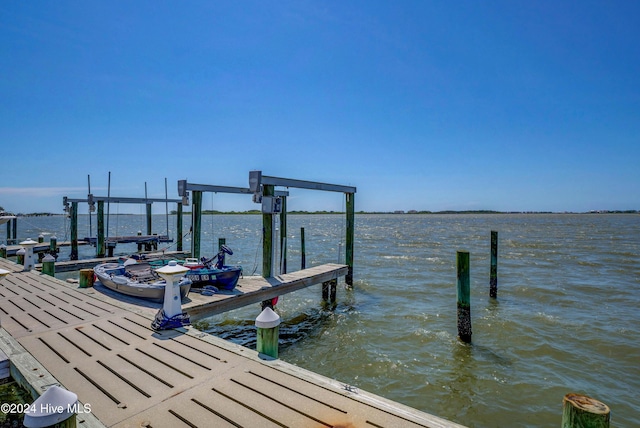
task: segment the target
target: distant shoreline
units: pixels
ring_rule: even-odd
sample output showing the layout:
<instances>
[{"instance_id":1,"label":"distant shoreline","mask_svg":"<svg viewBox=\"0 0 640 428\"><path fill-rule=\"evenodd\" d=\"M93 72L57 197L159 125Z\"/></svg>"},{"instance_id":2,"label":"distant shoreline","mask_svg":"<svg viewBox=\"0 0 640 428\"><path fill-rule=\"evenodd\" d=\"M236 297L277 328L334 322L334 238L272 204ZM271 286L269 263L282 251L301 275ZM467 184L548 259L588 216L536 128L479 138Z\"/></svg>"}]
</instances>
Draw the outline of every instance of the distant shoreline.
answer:
<instances>
[{"instance_id":1,"label":"distant shoreline","mask_svg":"<svg viewBox=\"0 0 640 428\"><path fill-rule=\"evenodd\" d=\"M387 215L421 215L466 214L571 214L640 214L640 210L594 210L586 212L571 212L567 211L563 212L543 211L504 211L482 210L466 210L422 211L412 210L410 211L356 211L356 214ZM258 210L236 211L231 211L203 210L202 215L258 215L262 213ZM324 215L337 214L344 215L344 212L336 211L288 211L287 214L294 215ZM62 216L67 215L63 213L19 213L14 215L20 217ZM144 214L124 213L112 214L110 215L146 215ZM184 211L182 215L190 215L192 211ZM173 210L168 214L176 216L177 211ZM88 215L86 213L78 215Z\"/></svg>"}]
</instances>

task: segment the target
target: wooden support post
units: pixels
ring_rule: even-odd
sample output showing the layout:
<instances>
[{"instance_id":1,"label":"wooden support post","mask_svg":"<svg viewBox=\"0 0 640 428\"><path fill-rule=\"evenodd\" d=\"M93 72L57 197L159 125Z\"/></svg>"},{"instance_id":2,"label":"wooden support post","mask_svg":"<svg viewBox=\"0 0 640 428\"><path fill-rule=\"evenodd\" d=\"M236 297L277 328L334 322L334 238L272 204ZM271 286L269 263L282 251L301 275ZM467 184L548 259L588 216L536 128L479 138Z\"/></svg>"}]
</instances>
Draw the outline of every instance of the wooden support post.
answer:
<instances>
[{"instance_id":1,"label":"wooden support post","mask_svg":"<svg viewBox=\"0 0 640 428\"><path fill-rule=\"evenodd\" d=\"M139 253L142 252L143 248L143 244L140 242L138 242L137 245L137 250ZM137 236L142 236L142 231L138 229Z\"/></svg>"},{"instance_id":2,"label":"wooden support post","mask_svg":"<svg viewBox=\"0 0 640 428\"><path fill-rule=\"evenodd\" d=\"M94 284L94 274L93 269L81 269L79 273L79 287L82 288L88 288L93 286Z\"/></svg>"},{"instance_id":3,"label":"wooden support post","mask_svg":"<svg viewBox=\"0 0 640 428\"><path fill-rule=\"evenodd\" d=\"M177 218L176 247L177 251L183 251L183 207L182 203L177 203Z\"/></svg>"},{"instance_id":4,"label":"wooden support post","mask_svg":"<svg viewBox=\"0 0 640 428\"><path fill-rule=\"evenodd\" d=\"M52 254L48 254L43 258L42 263L42 273L50 276L55 277L55 259Z\"/></svg>"},{"instance_id":5,"label":"wooden support post","mask_svg":"<svg viewBox=\"0 0 640 428\"><path fill-rule=\"evenodd\" d=\"M226 245L226 238L219 238L218 241L218 250L220 253L222 246ZM224 252L222 255L222 263L224 266L225 262L225 259L226 257Z\"/></svg>"},{"instance_id":6,"label":"wooden support post","mask_svg":"<svg viewBox=\"0 0 640 428\"><path fill-rule=\"evenodd\" d=\"M563 400L563 405L562 428L609 428L610 424L610 410L607 405L599 401L584 395L571 393L566 395Z\"/></svg>"},{"instance_id":7,"label":"wooden support post","mask_svg":"<svg viewBox=\"0 0 640 428\"><path fill-rule=\"evenodd\" d=\"M281 251L280 258L281 258L280 262L281 274L287 273L287 215L286 196L282 196L280 219L280 245Z\"/></svg>"},{"instance_id":8,"label":"wooden support post","mask_svg":"<svg viewBox=\"0 0 640 428\"><path fill-rule=\"evenodd\" d=\"M57 242L57 237L54 235L50 237L49 248L49 254L50 254L55 258L57 258L58 253Z\"/></svg>"},{"instance_id":9,"label":"wooden support post","mask_svg":"<svg viewBox=\"0 0 640 428\"><path fill-rule=\"evenodd\" d=\"M12 243L15 244L17 243L17 218L15 218L11 220L12 228Z\"/></svg>"},{"instance_id":10,"label":"wooden support post","mask_svg":"<svg viewBox=\"0 0 640 428\"><path fill-rule=\"evenodd\" d=\"M201 248L200 243L201 241L202 212L202 192L193 190L192 195L192 235L191 256L195 258L200 258L200 252Z\"/></svg>"},{"instance_id":11,"label":"wooden support post","mask_svg":"<svg viewBox=\"0 0 640 428\"><path fill-rule=\"evenodd\" d=\"M322 299L325 303L326 302L329 300L329 290L330 282L328 281L322 283Z\"/></svg>"},{"instance_id":12,"label":"wooden support post","mask_svg":"<svg viewBox=\"0 0 640 428\"><path fill-rule=\"evenodd\" d=\"M273 253L272 248L273 242L273 214L267 213L263 213L263 260L262 275L264 278L268 278L272 276L273 261ZM274 196L275 190L273 185L263 185L263 197Z\"/></svg>"},{"instance_id":13,"label":"wooden support post","mask_svg":"<svg viewBox=\"0 0 640 428\"><path fill-rule=\"evenodd\" d=\"M16 251L16 263L20 265L24 265L25 256L26 250L23 248L22 248Z\"/></svg>"},{"instance_id":14,"label":"wooden support post","mask_svg":"<svg viewBox=\"0 0 640 428\"><path fill-rule=\"evenodd\" d=\"M44 243L44 237L41 233L38 237L38 238L37 242L40 243Z\"/></svg>"},{"instance_id":15,"label":"wooden support post","mask_svg":"<svg viewBox=\"0 0 640 428\"><path fill-rule=\"evenodd\" d=\"M70 208L70 231L71 243L70 260L78 260L78 202L72 202Z\"/></svg>"},{"instance_id":16,"label":"wooden support post","mask_svg":"<svg viewBox=\"0 0 640 428\"><path fill-rule=\"evenodd\" d=\"M346 285L353 286L353 277L355 230L355 193L345 193L346 203L346 247L345 252L346 260L345 262L348 266L348 272L345 278Z\"/></svg>"},{"instance_id":17,"label":"wooden support post","mask_svg":"<svg viewBox=\"0 0 640 428\"><path fill-rule=\"evenodd\" d=\"M491 231L491 248L490 281L490 298L497 298L497 270L498 248L498 231Z\"/></svg>"},{"instance_id":18,"label":"wooden support post","mask_svg":"<svg viewBox=\"0 0 640 428\"><path fill-rule=\"evenodd\" d=\"M11 221L10 219L7 223L6 228L6 245L10 245L11 235Z\"/></svg>"},{"instance_id":19,"label":"wooden support post","mask_svg":"<svg viewBox=\"0 0 640 428\"><path fill-rule=\"evenodd\" d=\"M104 205L104 201L97 201L97 228L96 251L96 255L99 259L105 256L105 226Z\"/></svg>"},{"instance_id":20,"label":"wooden support post","mask_svg":"<svg viewBox=\"0 0 640 428\"><path fill-rule=\"evenodd\" d=\"M457 315L458 335L461 340L466 343L470 343L472 334L470 308L470 273L469 252L461 251L457 251Z\"/></svg>"},{"instance_id":21,"label":"wooden support post","mask_svg":"<svg viewBox=\"0 0 640 428\"><path fill-rule=\"evenodd\" d=\"M301 237L301 270L306 269L306 258L305 237L305 231L304 227L301 227L300 235Z\"/></svg>"},{"instance_id":22,"label":"wooden support post","mask_svg":"<svg viewBox=\"0 0 640 428\"><path fill-rule=\"evenodd\" d=\"M7 258L7 254L6 245L2 244L1 246L0 244L0 258Z\"/></svg>"},{"instance_id":23,"label":"wooden support post","mask_svg":"<svg viewBox=\"0 0 640 428\"><path fill-rule=\"evenodd\" d=\"M152 204L148 203L146 205L146 220L147 232L147 236L151 236L152 234ZM145 244L145 249L146 251L150 251L155 248L154 247L152 242L148 242L146 243Z\"/></svg>"},{"instance_id":24,"label":"wooden support post","mask_svg":"<svg viewBox=\"0 0 640 428\"><path fill-rule=\"evenodd\" d=\"M281 321L279 316L270 308L266 307L256 319L255 324L257 328L257 351L259 354L268 356L274 358L278 358L279 325Z\"/></svg>"}]
</instances>

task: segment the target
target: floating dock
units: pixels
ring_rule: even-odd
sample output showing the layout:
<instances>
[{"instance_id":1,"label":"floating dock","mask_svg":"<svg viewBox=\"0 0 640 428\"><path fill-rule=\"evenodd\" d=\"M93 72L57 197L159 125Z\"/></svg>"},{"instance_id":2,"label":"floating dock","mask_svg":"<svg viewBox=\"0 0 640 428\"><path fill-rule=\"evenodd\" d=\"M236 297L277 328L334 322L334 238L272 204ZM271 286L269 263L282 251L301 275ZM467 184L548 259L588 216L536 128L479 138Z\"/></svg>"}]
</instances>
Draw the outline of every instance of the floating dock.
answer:
<instances>
[{"instance_id":1,"label":"floating dock","mask_svg":"<svg viewBox=\"0 0 640 428\"><path fill-rule=\"evenodd\" d=\"M91 411L77 415L77 426L84 427L346 427L461 427L456 424L352 387L199 331L192 327L156 332L149 328L157 307L150 304L140 306L131 301L112 296L97 287L81 289L35 271L22 272L22 266L0 258L0 268L12 271L0 283L0 349L10 357L12 377L30 389L34 395L41 395L50 385L59 385L77 394L79 402ZM195 317L222 312L312 285L328 278L344 275L345 265L325 265L275 278L245 278L236 293L205 296L190 294L182 307Z\"/></svg>"}]
</instances>

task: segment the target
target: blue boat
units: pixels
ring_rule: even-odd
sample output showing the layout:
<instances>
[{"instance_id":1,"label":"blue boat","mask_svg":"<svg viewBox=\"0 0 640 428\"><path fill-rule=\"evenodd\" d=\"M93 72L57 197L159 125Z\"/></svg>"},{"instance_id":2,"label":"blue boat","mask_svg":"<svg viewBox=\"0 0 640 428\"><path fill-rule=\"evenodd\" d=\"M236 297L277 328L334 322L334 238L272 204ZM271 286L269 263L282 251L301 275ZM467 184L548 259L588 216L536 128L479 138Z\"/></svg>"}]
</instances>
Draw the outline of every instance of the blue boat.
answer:
<instances>
[{"instance_id":1,"label":"blue boat","mask_svg":"<svg viewBox=\"0 0 640 428\"><path fill-rule=\"evenodd\" d=\"M233 251L228 247L223 245L217 255L209 259L203 256L199 262L197 259L190 258L186 259L184 266L190 269L184 276L192 282L192 288L200 288L210 290L214 287L219 290L233 290L236 286L242 274L242 266L230 266L224 265L225 254L233 255ZM217 258L215 265L211 263Z\"/></svg>"}]
</instances>

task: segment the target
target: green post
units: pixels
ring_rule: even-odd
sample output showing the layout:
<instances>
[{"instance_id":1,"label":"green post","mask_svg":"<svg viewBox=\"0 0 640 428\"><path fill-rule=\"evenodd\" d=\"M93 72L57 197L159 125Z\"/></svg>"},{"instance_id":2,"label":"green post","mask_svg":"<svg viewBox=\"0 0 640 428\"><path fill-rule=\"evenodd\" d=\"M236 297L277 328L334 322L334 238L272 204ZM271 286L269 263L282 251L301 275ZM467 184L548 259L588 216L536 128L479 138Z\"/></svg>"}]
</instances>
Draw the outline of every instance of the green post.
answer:
<instances>
[{"instance_id":1,"label":"green post","mask_svg":"<svg viewBox=\"0 0 640 428\"><path fill-rule=\"evenodd\" d=\"M345 193L346 203L346 250L345 248L346 263L348 266L348 271L345 277L345 283L350 286L353 286L353 277L354 255L355 218L355 193Z\"/></svg>"},{"instance_id":2,"label":"green post","mask_svg":"<svg viewBox=\"0 0 640 428\"><path fill-rule=\"evenodd\" d=\"M281 202L280 225L280 243L281 253L280 255L281 259L280 263L281 269L281 274L287 273L287 221L287 215L286 196L281 196L282 204Z\"/></svg>"},{"instance_id":3,"label":"green post","mask_svg":"<svg viewBox=\"0 0 640 428\"><path fill-rule=\"evenodd\" d=\"M7 258L7 254L6 245L2 244L0 246L0 258Z\"/></svg>"},{"instance_id":4,"label":"green post","mask_svg":"<svg viewBox=\"0 0 640 428\"><path fill-rule=\"evenodd\" d=\"M13 242L14 246L18 241L17 236L17 218L15 218L11 220L12 226L12 234Z\"/></svg>"},{"instance_id":5,"label":"green post","mask_svg":"<svg viewBox=\"0 0 640 428\"><path fill-rule=\"evenodd\" d=\"M490 298L497 298L497 270L498 248L498 231L491 231L491 253L490 276Z\"/></svg>"},{"instance_id":6,"label":"green post","mask_svg":"<svg viewBox=\"0 0 640 428\"><path fill-rule=\"evenodd\" d=\"M97 206L97 224L96 255L99 259L105 256L105 230L104 201L98 201Z\"/></svg>"},{"instance_id":7,"label":"green post","mask_svg":"<svg viewBox=\"0 0 640 428\"><path fill-rule=\"evenodd\" d=\"M78 260L78 202L72 202L70 209L70 229L71 245L70 260Z\"/></svg>"},{"instance_id":8,"label":"green post","mask_svg":"<svg viewBox=\"0 0 640 428\"><path fill-rule=\"evenodd\" d=\"M176 235L177 243L177 251L182 251L183 249L183 207L182 203L178 203L177 210L177 237Z\"/></svg>"},{"instance_id":9,"label":"green post","mask_svg":"<svg viewBox=\"0 0 640 428\"><path fill-rule=\"evenodd\" d=\"M151 236L152 234L152 204L148 203L146 205L146 216L147 236ZM149 242L145 244L145 250L150 252L153 248L153 243Z\"/></svg>"},{"instance_id":10,"label":"green post","mask_svg":"<svg viewBox=\"0 0 640 428\"><path fill-rule=\"evenodd\" d=\"M607 405L599 401L584 395L571 393L566 395L563 400L563 407L562 428L610 428L610 410Z\"/></svg>"},{"instance_id":11,"label":"green post","mask_svg":"<svg viewBox=\"0 0 640 428\"><path fill-rule=\"evenodd\" d=\"M49 248L49 254L53 255L55 259L56 256L57 257L58 250L57 245L57 238L55 235L50 237Z\"/></svg>"},{"instance_id":12,"label":"green post","mask_svg":"<svg viewBox=\"0 0 640 428\"><path fill-rule=\"evenodd\" d=\"M301 227L301 232L300 230L301 236L301 270L306 269L306 258L305 237L305 231L304 227Z\"/></svg>"},{"instance_id":13,"label":"green post","mask_svg":"<svg viewBox=\"0 0 640 428\"><path fill-rule=\"evenodd\" d=\"M226 238L219 238L218 241L218 251L220 251L222 247L222 246L226 245ZM225 256L224 252L222 256L223 264L224 265L225 263Z\"/></svg>"},{"instance_id":14,"label":"green post","mask_svg":"<svg viewBox=\"0 0 640 428\"><path fill-rule=\"evenodd\" d=\"M266 278L270 277L272 273L273 259L272 259L273 229L272 218L273 214L267 213L263 213L263 259L262 276ZM275 190L273 185L263 185L263 197L274 196Z\"/></svg>"},{"instance_id":15,"label":"green post","mask_svg":"<svg viewBox=\"0 0 640 428\"><path fill-rule=\"evenodd\" d=\"M457 315L458 335L461 340L466 343L470 343L472 334L470 310L470 273L469 252L463 251L457 251Z\"/></svg>"},{"instance_id":16,"label":"green post","mask_svg":"<svg viewBox=\"0 0 640 428\"><path fill-rule=\"evenodd\" d=\"M79 273L79 287L81 288L85 288L92 287L94 284L94 273L93 269L81 269Z\"/></svg>"},{"instance_id":17,"label":"green post","mask_svg":"<svg viewBox=\"0 0 640 428\"><path fill-rule=\"evenodd\" d=\"M256 319L255 324L257 328L257 351L259 354L268 356L272 358L278 358L278 351L279 331L280 317L269 307L265 307Z\"/></svg>"},{"instance_id":18,"label":"green post","mask_svg":"<svg viewBox=\"0 0 640 428\"><path fill-rule=\"evenodd\" d=\"M192 237L191 256L195 258L200 258L200 252L201 248L200 241L201 237L202 213L202 191L192 191Z\"/></svg>"},{"instance_id":19,"label":"green post","mask_svg":"<svg viewBox=\"0 0 640 428\"><path fill-rule=\"evenodd\" d=\"M44 243L44 237L41 233L38 237L38 238L37 242L40 243Z\"/></svg>"},{"instance_id":20,"label":"green post","mask_svg":"<svg viewBox=\"0 0 640 428\"><path fill-rule=\"evenodd\" d=\"M50 276L55 277L55 258L50 254L48 254L43 258L42 263L42 273Z\"/></svg>"},{"instance_id":21,"label":"green post","mask_svg":"<svg viewBox=\"0 0 640 428\"><path fill-rule=\"evenodd\" d=\"M16 263L19 265L24 265L25 255L26 251L24 248L20 248L16 253Z\"/></svg>"}]
</instances>

